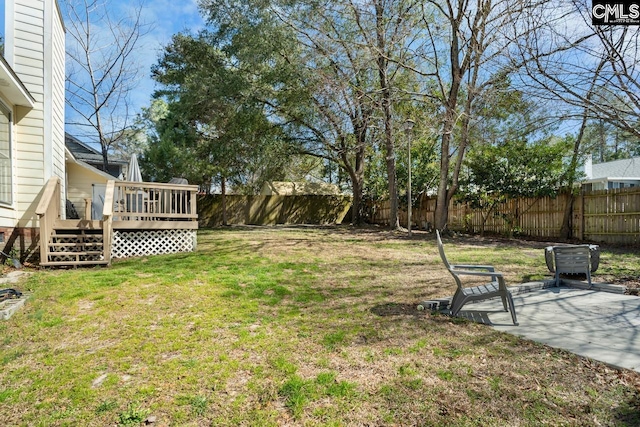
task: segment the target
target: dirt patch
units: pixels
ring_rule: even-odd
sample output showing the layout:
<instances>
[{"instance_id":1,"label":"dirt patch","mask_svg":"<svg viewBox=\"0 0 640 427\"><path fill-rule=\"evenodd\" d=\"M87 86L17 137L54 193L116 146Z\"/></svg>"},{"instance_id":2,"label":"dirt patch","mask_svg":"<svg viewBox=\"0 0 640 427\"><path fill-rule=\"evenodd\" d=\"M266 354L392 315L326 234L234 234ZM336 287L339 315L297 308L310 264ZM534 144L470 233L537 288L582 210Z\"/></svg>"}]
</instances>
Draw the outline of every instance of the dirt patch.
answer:
<instances>
[{"instance_id":1,"label":"dirt patch","mask_svg":"<svg viewBox=\"0 0 640 427\"><path fill-rule=\"evenodd\" d=\"M414 316L424 315L424 310L417 310L417 303L386 303L371 308L370 311L374 314L381 316L415 315Z\"/></svg>"},{"instance_id":2,"label":"dirt patch","mask_svg":"<svg viewBox=\"0 0 640 427\"><path fill-rule=\"evenodd\" d=\"M640 280L632 278L623 278L617 279L612 281L612 284L621 285L626 287L625 294L637 296L640 295Z\"/></svg>"}]
</instances>

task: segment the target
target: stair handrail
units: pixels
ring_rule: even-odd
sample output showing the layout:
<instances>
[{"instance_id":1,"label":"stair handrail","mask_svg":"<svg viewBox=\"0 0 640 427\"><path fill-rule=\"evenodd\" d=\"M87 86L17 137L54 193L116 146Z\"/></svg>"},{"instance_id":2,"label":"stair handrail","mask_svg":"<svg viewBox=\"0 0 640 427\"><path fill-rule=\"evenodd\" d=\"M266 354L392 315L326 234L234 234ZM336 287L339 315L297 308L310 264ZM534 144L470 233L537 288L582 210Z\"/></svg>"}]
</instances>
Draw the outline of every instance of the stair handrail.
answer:
<instances>
[{"instance_id":1,"label":"stair handrail","mask_svg":"<svg viewBox=\"0 0 640 427\"><path fill-rule=\"evenodd\" d=\"M49 253L49 241L53 233L55 223L60 217L60 177L54 176L49 179L41 197L38 205L36 209L36 213L39 217L40 245L40 263L47 262Z\"/></svg>"},{"instance_id":2,"label":"stair handrail","mask_svg":"<svg viewBox=\"0 0 640 427\"><path fill-rule=\"evenodd\" d=\"M109 266L111 263L111 250L113 230L114 197L115 187L115 180L108 180L106 185L104 202L103 207L103 244L104 258Z\"/></svg>"}]
</instances>

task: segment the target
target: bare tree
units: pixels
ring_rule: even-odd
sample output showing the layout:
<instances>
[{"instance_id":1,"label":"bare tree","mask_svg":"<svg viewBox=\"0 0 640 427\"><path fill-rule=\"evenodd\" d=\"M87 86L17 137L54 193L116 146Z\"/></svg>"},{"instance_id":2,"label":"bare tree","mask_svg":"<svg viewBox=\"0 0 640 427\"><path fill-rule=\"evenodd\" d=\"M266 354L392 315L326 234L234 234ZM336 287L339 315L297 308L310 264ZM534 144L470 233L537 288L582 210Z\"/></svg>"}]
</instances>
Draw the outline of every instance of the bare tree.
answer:
<instances>
[{"instance_id":1,"label":"bare tree","mask_svg":"<svg viewBox=\"0 0 640 427\"><path fill-rule=\"evenodd\" d=\"M411 80L403 64L411 43L408 39L418 22L412 16L417 3L411 0L397 1L383 0L351 1L340 3L329 1L314 3L314 7L296 9L294 13L283 14L282 8L276 12L285 23L295 30L308 55L304 62L320 83L312 98L318 113L314 118L318 120L305 123L320 144L308 152L326 156L341 166L349 174L354 194L354 223L360 222L365 165L365 153L377 148L372 140L374 135L381 135L387 173L391 229L399 228L395 141L395 132L406 117L399 117L397 107L405 91L399 87Z\"/></svg>"},{"instance_id":2,"label":"bare tree","mask_svg":"<svg viewBox=\"0 0 640 427\"><path fill-rule=\"evenodd\" d=\"M569 194L569 201L565 210L561 232L563 238L571 238L571 216L574 199L573 184L578 178L577 165L588 138L586 134L589 121L596 121L598 131L606 125L636 137L640 136L640 58L638 54L639 31L637 27L615 26L592 26L591 21L591 3L584 0L574 0L562 9L546 8L543 12L528 16L529 21L539 24L524 36L513 52L512 62L523 64L519 86L541 101L547 101L562 106L562 118L580 122L579 131L574 143L573 152L565 180L565 189Z\"/></svg>"},{"instance_id":3,"label":"bare tree","mask_svg":"<svg viewBox=\"0 0 640 427\"><path fill-rule=\"evenodd\" d=\"M639 27L617 26L591 26L590 2L583 0L574 0L563 16L563 21L547 19L521 41L518 50L513 58L514 62L520 62L527 57L535 60L525 61L521 81L522 86L540 99L544 99L565 105L565 117L582 121L583 117L603 121L631 135L640 136L640 57L638 50L640 31ZM565 22L573 23L570 27Z\"/></svg>"},{"instance_id":4,"label":"bare tree","mask_svg":"<svg viewBox=\"0 0 640 427\"><path fill-rule=\"evenodd\" d=\"M429 0L424 2L422 13L425 31L422 44L416 51L430 66L432 83L422 95L440 104L440 175L435 216L435 227L441 230L446 227L449 203L458 190L460 173L466 153L472 148L474 129L482 126L483 115L479 114L485 105L489 105L507 91L513 90L512 82L522 69L573 46L566 43L541 45L534 51L523 48L523 41L538 33L540 28L555 26L574 13L572 6L560 5L542 0L526 1L458 0ZM574 45L580 45L583 39L578 38ZM513 51L520 53L516 60ZM423 66L422 70L429 72L429 68Z\"/></svg>"},{"instance_id":5,"label":"bare tree","mask_svg":"<svg viewBox=\"0 0 640 427\"><path fill-rule=\"evenodd\" d=\"M505 0L496 1L488 0L429 0L424 2L422 13L425 31L423 44L416 51L431 68L432 83L429 91L422 94L440 104L441 127L440 150L441 162L434 227L442 231L446 227L449 202L458 190L460 173L465 155L470 147L471 130L474 125L476 105L496 95L496 91L505 90L504 81L523 64L510 62L508 53L519 41L520 37L530 31L527 11L537 10L544 1Z\"/></svg>"},{"instance_id":6,"label":"bare tree","mask_svg":"<svg viewBox=\"0 0 640 427\"><path fill-rule=\"evenodd\" d=\"M141 21L142 3L132 9L131 15L116 18L111 15L109 1L91 0L65 0L67 39L67 58L66 103L73 112L66 123L82 130L83 136L94 138L100 143L104 170L108 169L109 148L127 136L132 125L130 106L130 94L137 84L140 73L140 66L135 57L143 36L151 29Z\"/></svg>"}]
</instances>

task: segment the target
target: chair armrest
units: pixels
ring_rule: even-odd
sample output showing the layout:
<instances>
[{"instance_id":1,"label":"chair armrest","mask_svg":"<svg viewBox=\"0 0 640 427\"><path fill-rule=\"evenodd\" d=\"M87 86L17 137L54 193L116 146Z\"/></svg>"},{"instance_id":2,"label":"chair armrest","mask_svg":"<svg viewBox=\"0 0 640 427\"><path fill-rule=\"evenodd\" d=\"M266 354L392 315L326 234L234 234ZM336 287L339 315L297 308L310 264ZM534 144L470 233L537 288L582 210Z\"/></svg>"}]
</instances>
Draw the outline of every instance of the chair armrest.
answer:
<instances>
[{"instance_id":1,"label":"chair armrest","mask_svg":"<svg viewBox=\"0 0 640 427\"><path fill-rule=\"evenodd\" d=\"M480 270L495 271L495 270L494 266L488 265L451 265L452 270L453 269L474 270Z\"/></svg>"},{"instance_id":2,"label":"chair armrest","mask_svg":"<svg viewBox=\"0 0 640 427\"><path fill-rule=\"evenodd\" d=\"M480 276L485 277L503 277L503 273L499 272L494 272L476 271L456 270L451 271L455 274L462 275Z\"/></svg>"}]
</instances>

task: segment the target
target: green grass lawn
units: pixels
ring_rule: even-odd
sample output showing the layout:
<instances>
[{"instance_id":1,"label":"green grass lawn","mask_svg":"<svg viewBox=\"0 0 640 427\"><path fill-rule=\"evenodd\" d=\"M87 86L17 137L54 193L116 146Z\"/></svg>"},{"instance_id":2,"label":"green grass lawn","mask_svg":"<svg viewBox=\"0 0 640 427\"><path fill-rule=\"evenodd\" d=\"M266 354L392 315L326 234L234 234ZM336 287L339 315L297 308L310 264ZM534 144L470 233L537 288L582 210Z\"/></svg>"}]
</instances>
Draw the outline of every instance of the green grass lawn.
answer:
<instances>
[{"instance_id":1,"label":"green grass lawn","mask_svg":"<svg viewBox=\"0 0 640 427\"><path fill-rule=\"evenodd\" d=\"M633 372L616 370L596 362L492 330L486 326L415 310L416 303L424 299L451 296L455 286L440 262L432 235L417 233L411 241L403 235L374 229L281 227L275 228L233 228L200 231L197 252L120 261L107 268L34 272L19 288L33 293L26 305L9 320L0 323L0 425L137 426L151 415L156 426L261 425L440 425L445 426L640 425L640 377ZM506 273L509 284L548 277L540 243L461 237L444 240L451 262L493 263ZM600 272L609 279L637 276L638 253L617 250L615 255L604 250Z\"/></svg>"}]
</instances>

